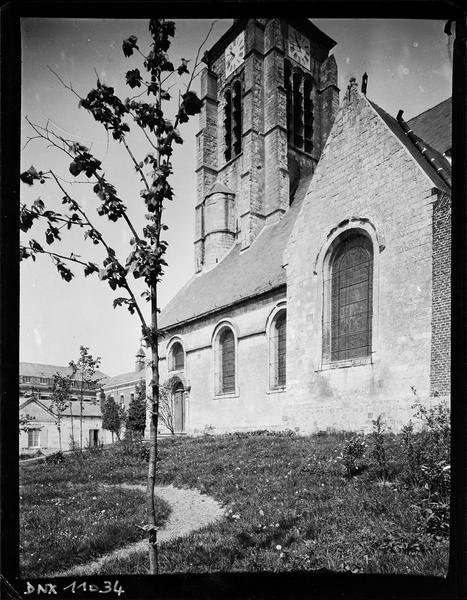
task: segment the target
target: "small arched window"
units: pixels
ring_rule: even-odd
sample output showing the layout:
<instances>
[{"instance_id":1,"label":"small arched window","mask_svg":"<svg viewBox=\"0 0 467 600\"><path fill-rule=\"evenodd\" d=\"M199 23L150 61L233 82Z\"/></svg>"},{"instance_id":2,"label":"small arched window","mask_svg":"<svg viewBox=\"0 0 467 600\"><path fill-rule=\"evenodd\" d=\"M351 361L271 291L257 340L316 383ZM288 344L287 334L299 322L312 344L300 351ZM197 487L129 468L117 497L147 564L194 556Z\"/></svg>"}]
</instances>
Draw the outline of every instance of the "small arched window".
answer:
<instances>
[{"instance_id":1,"label":"small arched window","mask_svg":"<svg viewBox=\"0 0 467 600\"><path fill-rule=\"evenodd\" d=\"M228 327L222 328L217 337L215 358L216 366L216 395L234 393L236 389L236 367L235 344L235 336L232 330Z\"/></svg>"},{"instance_id":2,"label":"small arched window","mask_svg":"<svg viewBox=\"0 0 467 600\"><path fill-rule=\"evenodd\" d=\"M286 383L286 310L281 310L274 318L271 325L270 336L270 385L271 389L275 389L285 387Z\"/></svg>"},{"instance_id":3,"label":"small arched window","mask_svg":"<svg viewBox=\"0 0 467 600\"><path fill-rule=\"evenodd\" d=\"M356 232L347 232L336 248L331 259L329 285L330 283L330 321L329 325L330 341L330 357L331 361L347 360L371 355L372 321L372 296L373 258L372 243L366 236Z\"/></svg>"},{"instance_id":4,"label":"small arched window","mask_svg":"<svg viewBox=\"0 0 467 600\"><path fill-rule=\"evenodd\" d=\"M169 370L173 371L184 370L184 351L181 342L175 342L172 346L170 351Z\"/></svg>"}]
</instances>

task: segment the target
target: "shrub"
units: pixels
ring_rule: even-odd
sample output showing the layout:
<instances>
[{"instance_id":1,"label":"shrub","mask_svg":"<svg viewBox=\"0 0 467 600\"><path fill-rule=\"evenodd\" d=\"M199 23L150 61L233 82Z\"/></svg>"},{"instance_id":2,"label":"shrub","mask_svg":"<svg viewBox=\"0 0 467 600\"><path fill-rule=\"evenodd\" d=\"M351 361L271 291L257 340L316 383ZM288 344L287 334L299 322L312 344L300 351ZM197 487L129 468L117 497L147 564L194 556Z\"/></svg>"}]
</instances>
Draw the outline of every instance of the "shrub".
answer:
<instances>
[{"instance_id":1,"label":"shrub","mask_svg":"<svg viewBox=\"0 0 467 600\"><path fill-rule=\"evenodd\" d=\"M424 520L424 527L426 532L438 536L447 536L449 531L449 516L450 472L450 446L451 442L450 427L450 411L446 403L428 407L422 404L416 395L415 416L421 423L422 429L415 433L412 421L402 430L402 445L404 457L404 470L402 476L403 481L408 485L420 488L421 492L421 498L419 504Z\"/></svg>"},{"instance_id":2,"label":"shrub","mask_svg":"<svg viewBox=\"0 0 467 600\"><path fill-rule=\"evenodd\" d=\"M104 443L101 441L96 444L90 445L89 442L86 442L85 447L86 452L90 454L98 454L103 451L104 447Z\"/></svg>"},{"instance_id":3,"label":"shrub","mask_svg":"<svg viewBox=\"0 0 467 600\"><path fill-rule=\"evenodd\" d=\"M444 403L429 407L423 406L417 397L417 401L414 405L415 411L415 417L421 421L422 429L415 433L412 422L403 429L403 446L405 453L405 477L406 481L418 486L424 487L428 495L437 494L443 499L450 494L450 448L451 444L450 425L450 414L449 407Z\"/></svg>"},{"instance_id":4,"label":"shrub","mask_svg":"<svg viewBox=\"0 0 467 600\"><path fill-rule=\"evenodd\" d=\"M49 464L58 464L63 462L66 460L64 454L61 450L57 452L49 455L45 457L45 462Z\"/></svg>"},{"instance_id":5,"label":"shrub","mask_svg":"<svg viewBox=\"0 0 467 600\"><path fill-rule=\"evenodd\" d=\"M394 473L394 469L389 459L390 450L388 444L388 439L389 435L386 429L385 423L381 415L379 415L376 420L372 420L373 430L369 437L371 445L370 456L373 459L376 466L376 476L383 481L387 481Z\"/></svg>"},{"instance_id":6,"label":"shrub","mask_svg":"<svg viewBox=\"0 0 467 600\"><path fill-rule=\"evenodd\" d=\"M125 436L123 440L119 441L115 446L115 452L122 455L123 457L134 458L141 460L143 462L149 462L149 449L148 445L144 443L141 437Z\"/></svg>"},{"instance_id":7,"label":"shrub","mask_svg":"<svg viewBox=\"0 0 467 600\"><path fill-rule=\"evenodd\" d=\"M350 437L345 439L343 448L341 453L337 458L342 463L345 468L346 476L350 478L363 470L363 465L360 460L364 457L367 445L363 434L355 434Z\"/></svg>"}]
</instances>

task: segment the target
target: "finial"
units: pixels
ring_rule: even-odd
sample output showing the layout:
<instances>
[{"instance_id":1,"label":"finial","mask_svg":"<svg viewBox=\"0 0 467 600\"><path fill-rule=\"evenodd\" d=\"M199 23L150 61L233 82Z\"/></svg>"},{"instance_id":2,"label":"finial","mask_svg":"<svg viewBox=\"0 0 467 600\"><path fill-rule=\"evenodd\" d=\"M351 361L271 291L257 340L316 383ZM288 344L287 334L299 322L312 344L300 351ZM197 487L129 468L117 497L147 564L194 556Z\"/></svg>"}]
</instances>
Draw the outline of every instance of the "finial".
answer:
<instances>
[{"instance_id":1,"label":"finial","mask_svg":"<svg viewBox=\"0 0 467 600\"><path fill-rule=\"evenodd\" d=\"M367 92L367 88L368 74L365 72L362 77L361 91L365 96Z\"/></svg>"},{"instance_id":2,"label":"finial","mask_svg":"<svg viewBox=\"0 0 467 600\"><path fill-rule=\"evenodd\" d=\"M358 85L355 77L351 76L349 80L349 83L347 89L348 101L350 102L352 96L353 96L356 89Z\"/></svg>"}]
</instances>

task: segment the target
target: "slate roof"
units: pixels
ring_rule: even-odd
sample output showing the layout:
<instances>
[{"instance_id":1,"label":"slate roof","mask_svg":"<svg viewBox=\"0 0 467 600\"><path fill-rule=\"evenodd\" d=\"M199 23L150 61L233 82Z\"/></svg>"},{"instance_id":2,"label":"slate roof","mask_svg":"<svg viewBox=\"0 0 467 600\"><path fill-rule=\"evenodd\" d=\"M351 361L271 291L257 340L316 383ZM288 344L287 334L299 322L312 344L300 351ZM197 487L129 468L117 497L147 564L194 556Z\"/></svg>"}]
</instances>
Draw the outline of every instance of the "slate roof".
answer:
<instances>
[{"instance_id":1,"label":"slate roof","mask_svg":"<svg viewBox=\"0 0 467 600\"><path fill-rule=\"evenodd\" d=\"M407 121L408 124L415 133L427 143L441 153L445 153L451 150L452 144L452 99L448 98L442 102Z\"/></svg>"},{"instance_id":2,"label":"slate roof","mask_svg":"<svg viewBox=\"0 0 467 600\"><path fill-rule=\"evenodd\" d=\"M72 373L72 369L68 366L61 366L45 364L25 362L20 362L20 376L27 376L51 378L57 372L63 375L67 375ZM102 372L97 370L95 374L95 378L106 379L107 375ZM79 381L79 373L76 373L75 379Z\"/></svg>"},{"instance_id":3,"label":"slate roof","mask_svg":"<svg viewBox=\"0 0 467 600\"><path fill-rule=\"evenodd\" d=\"M438 173L431 162L423 155L417 147L405 134L402 128L395 118L394 118L373 102L368 100L370 104L383 120L390 130L407 149L415 160L429 177L432 181L435 187L450 194L451 189ZM450 173L451 169L449 162L434 148L430 149L442 167Z\"/></svg>"},{"instance_id":4,"label":"slate roof","mask_svg":"<svg viewBox=\"0 0 467 600\"><path fill-rule=\"evenodd\" d=\"M145 369L138 371L134 371L107 378L103 386L104 391L105 390L124 384L128 383L128 384L145 379Z\"/></svg>"},{"instance_id":5,"label":"slate roof","mask_svg":"<svg viewBox=\"0 0 467 600\"><path fill-rule=\"evenodd\" d=\"M294 201L280 221L265 227L255 239L249 248L242 251L240 242L236 244L220 263L210 270L194 275L167 305L161 312L159 323L160 328L167 328L231 305L237 302L272 290L286 284L286 274L283 265L283 254L301 205L310 184L311 176L303 178L295 193Z\"/></svg>"}]
</instances>

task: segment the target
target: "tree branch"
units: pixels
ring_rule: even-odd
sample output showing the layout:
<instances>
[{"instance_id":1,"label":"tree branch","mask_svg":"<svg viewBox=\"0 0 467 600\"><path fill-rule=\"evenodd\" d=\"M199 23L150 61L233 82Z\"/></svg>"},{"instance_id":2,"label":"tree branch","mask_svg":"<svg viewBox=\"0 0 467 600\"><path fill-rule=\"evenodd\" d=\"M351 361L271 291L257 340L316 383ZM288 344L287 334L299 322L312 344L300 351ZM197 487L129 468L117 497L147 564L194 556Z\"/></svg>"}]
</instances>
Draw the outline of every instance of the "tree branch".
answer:
<instances>
[{"instance_id":1,"label":"tree branch","mask_svg":"<svg viewBox=\"0 0 467 600\"><path fill-rule=\"evenodd\" d=\"M74 89L71 84L71 82L68 86L59 75L49 66L47 66L47 67L60 82L65 88L69 90L74 94L81 100L82 100L82 98Z\"/></svg>"},{"instance_id":2,"label":"tree branch","mask_svg":"<svg viewBox=\"0 0 467 600\"><path fill-rule=\"evenodd\" d=\"M80 264L87 267L90 261L86 262L70 256L66 256L53 252L45 250L41 248L42 249L34 249L34 252L39 253L43 253L49 255L54 258L61 259ZM31 252L31 248L25 247L27 246L20 245L20 249L24 249Z\"/></svg>"}]
</instances>

